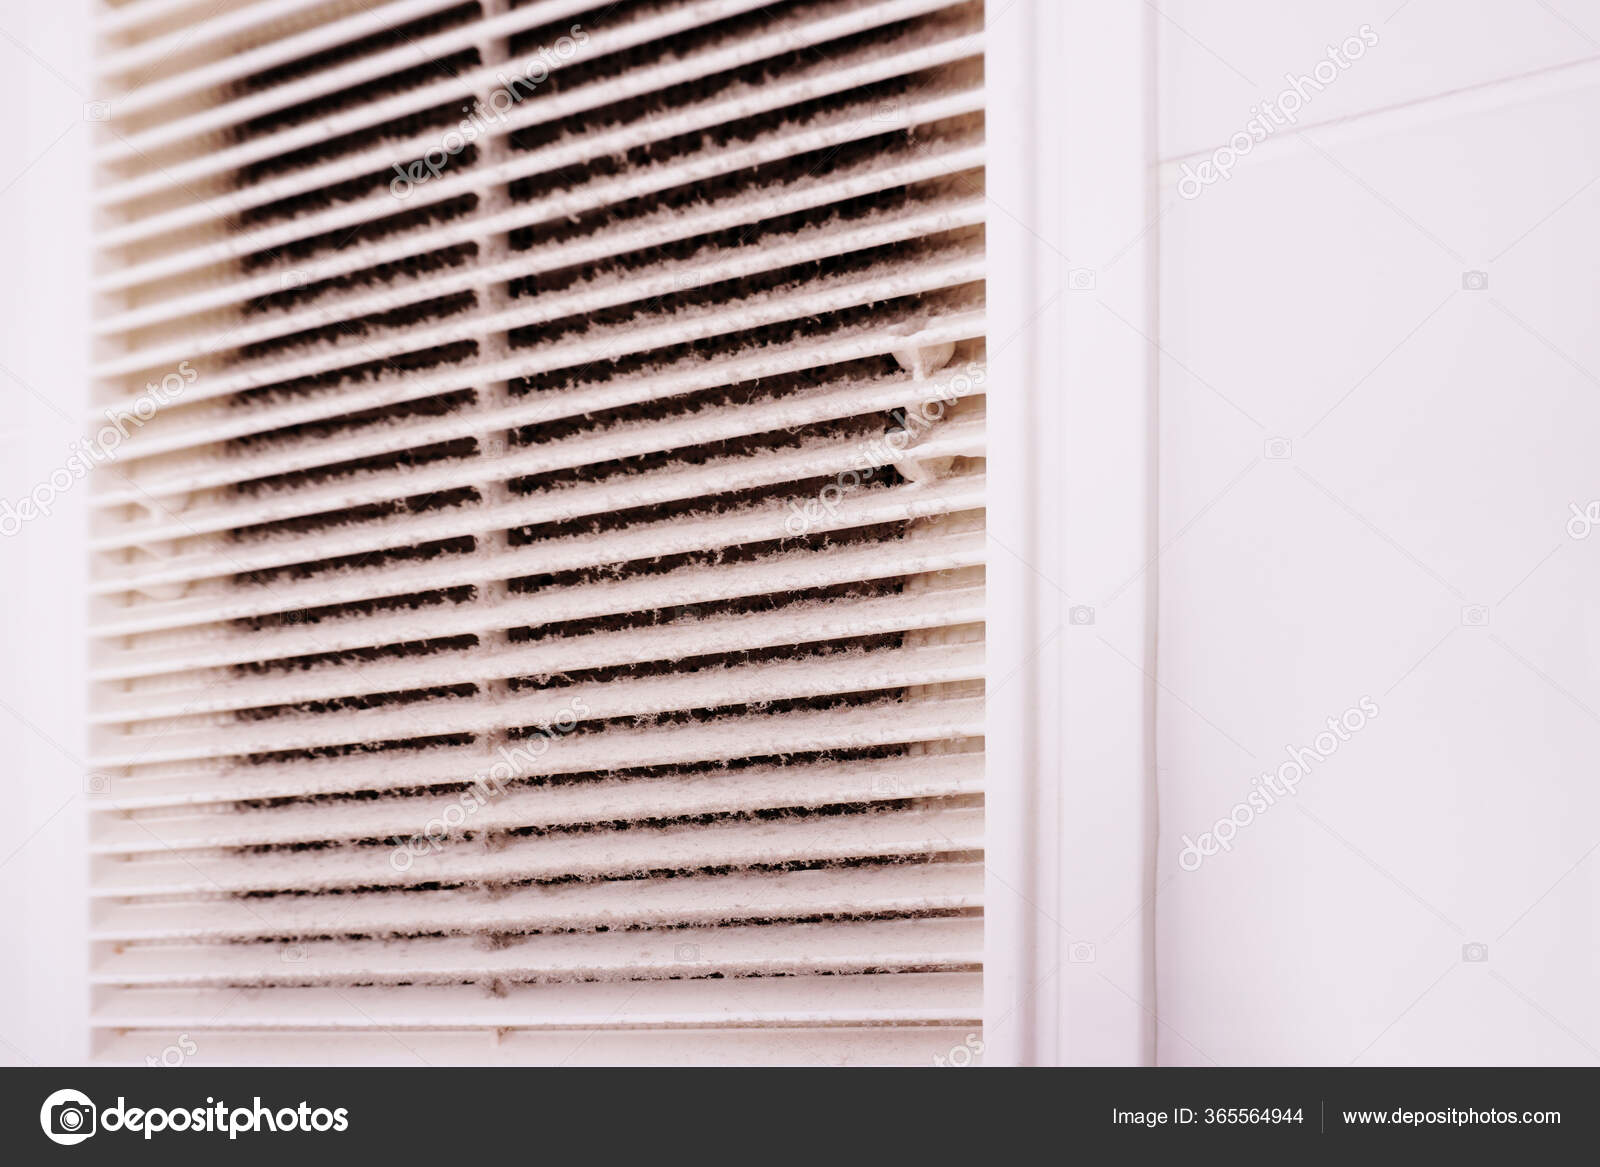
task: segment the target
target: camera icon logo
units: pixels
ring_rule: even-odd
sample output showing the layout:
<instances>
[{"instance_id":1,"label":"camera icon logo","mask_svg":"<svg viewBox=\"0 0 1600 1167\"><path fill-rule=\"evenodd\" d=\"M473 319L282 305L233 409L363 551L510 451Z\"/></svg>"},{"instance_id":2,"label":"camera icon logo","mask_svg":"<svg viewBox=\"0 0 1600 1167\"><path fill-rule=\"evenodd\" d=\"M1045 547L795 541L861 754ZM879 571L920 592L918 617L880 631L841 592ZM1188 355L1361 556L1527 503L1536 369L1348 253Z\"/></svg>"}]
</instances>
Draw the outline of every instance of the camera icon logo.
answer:
<instances>
[{"instance_id":1,"label":"camera icon logo","mask_svg":"<svg viewBox=\"0 0 1600 1167\"><path fill-rule=\"evenodd\" d=\"M110 120L110 103L103 101L93 101L83 104L83 120L93 122L105 122Z\"/></svg>"},{"instance_id":2,"label":"camera icon logo","mask_svg":"<svg viewBox=\"0 0 1600 1167\"><path fill-rule=\"evenodd\" d=\"M1480 270L1471 270L1463 273L1461 285L1463 290L1474 291L1482 291L1487 290L1489 283L1488 273Z\"/></svg>"},{"instance_id":3,"label":"camera icon logo","mask_svg":"<svg viewBox=\"0 0 1600 1167\"><path fill-rule=\"evenodd\" d=\"M51 1093L42 1105L40 1113L41 1126L46 1136L59 1145L75 1145L94 1135L97 1128L97 1110L94 1103L84 1094L76 1090L64 1089Z\"/></svg>"},{"instance_id":4,"label":"camera icon logo","mask_svg":"<svg viewBox=\"0 0 1600 1167\"><path fill-rule=\"evenodd\" d=\"M1280 461L1289 460L1292 456L1292 443L1290 439L1283 437L1273 437L1265 440L1263 447L1263 457L1268 460Z\"/></svg>"},{"instance_id":5,"label":"camera icon logo","mask_svg":"<svg viewBox=\"0 0 1600 1167\"><path fill-rule=\"evenodd\" d=\"M1069 963L1094 963L1096 958L1096 948L1093 943L1085 942L1073 943L1069 948L1068 955Z\"/></svg>"},{"instance_id":6,"label":"camera icon logo","mask_svg":"<svg viewBox=\"0 0 1600 1167\"><path fill-rule=\"evenodd\" d=\"M1068 288L1073 291L1094 291L1097 285L1097 275L1095 269L1083 268L1069 270L1068 277Z\"/></svg>"},{"instance_id":7,"label":"camera icon logo","mask_svg":"<svg viewBox=\"0 0 1600 1167\"><path fill-rule=\"evenodd\" d=\"M1489 609L1483 605L1468 605L1461 608L1461 622L1463 626L1472 627L1486 627L1489 623Z\"/></svg>"},{"instance_id":8,"label":"camera icon logo","mask_svg":"<svg viewBox=\"0 0 1600 1167\"><path fill-rule=\"evenodd\" d=\"M1083 626L1093 625L1095 621L1095 609L1089 606L1080 605L1069 608L1069 621L1072 625Z\"/></svg>"},{"instance_id":9,"label":"camera icon logo","mask_svg":"<svg viewBox=\"0 0 1600 1167\"><path fill-rule=\"evenodd\" d=\"M86 775L84 782L85 793L94 797L105 797L111 794L111 780L108 775L98 772L93 772Z\"/></svg>"},{"instance_id":10,"label":"camera icon logo","mask_svg":"<svg viewBox=\"0 0 1600 1167\"><path fill-rule=\"evenodd\" d=\"M700 946L696 944L680 943L675 946L674 953L674 959L679 962L688 963L700 962L702 960Z\"/></svg>"},{"instance_id":11,"label":"camera icon logo","mask_svg":"<svg viewBox=\"0 0 1600 1167\"><path fill-rule=\"evenodd\" d=\"M1479 942L1470 942L1462 945L1462 961L1466 963L1486 963L1489 959L1489 950L1487 944Z\"/></svg>"}]
</instances>

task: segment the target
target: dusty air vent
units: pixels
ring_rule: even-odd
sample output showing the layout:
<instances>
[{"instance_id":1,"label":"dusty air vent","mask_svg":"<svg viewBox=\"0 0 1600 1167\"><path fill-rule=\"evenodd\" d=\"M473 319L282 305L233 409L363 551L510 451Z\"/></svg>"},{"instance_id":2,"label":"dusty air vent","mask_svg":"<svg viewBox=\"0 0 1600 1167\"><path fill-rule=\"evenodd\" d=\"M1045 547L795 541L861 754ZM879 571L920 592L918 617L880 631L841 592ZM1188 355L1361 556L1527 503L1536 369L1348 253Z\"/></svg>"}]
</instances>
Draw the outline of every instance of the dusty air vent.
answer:
<instances>
[{"instance_id":1,"label":"dusty air vent","mask_svg":"<svg viewBox=\"0 0 1600 1167\"><path fill-rule=\"evenodd\" d=\"M204 1062L931 1062L980 1032L985 368L982 4L932 0L523 2L130 0L101 17L99 87L115 96L99 140L95 400L102 447L94 523L94 1018L101 1058L142 1063L186 1033Z\"/></svg>"}]
</instances>

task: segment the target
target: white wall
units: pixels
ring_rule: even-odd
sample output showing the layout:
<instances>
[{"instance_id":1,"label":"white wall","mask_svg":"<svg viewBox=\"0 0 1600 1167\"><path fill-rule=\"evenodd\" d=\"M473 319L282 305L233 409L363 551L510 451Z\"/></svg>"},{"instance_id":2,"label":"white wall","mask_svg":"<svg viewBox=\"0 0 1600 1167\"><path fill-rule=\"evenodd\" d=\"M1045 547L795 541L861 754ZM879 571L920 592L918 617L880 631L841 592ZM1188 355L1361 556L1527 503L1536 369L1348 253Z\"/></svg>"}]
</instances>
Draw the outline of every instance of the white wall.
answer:
<instances>
[{"instance_id":1,"label":"white wall","mask_svg":"<svg viewBox=\"0 0 1600 1167\"><path fill-rule=\"evenodd\" d=\"M87 486L80 481L62 495L55 511L0 539L0 789L5 790L6 828L0 844L0 925L8 939L0 970L0 1064L60 1064L84 1060L86 875L83 742L86 558L81 537ZM84 121L84 105L94 100L88 66L87 5L79 0L37 6L12 0L0 7L0 110L4 110L6 149L0 159L0 396L0 503L13 502L66 463L75 439L85 436L87 160L91 126Z\"/></svg>"},{"instance_id":2,"label":"white wall","mask_svg":"<svg viewBox=\"0 0 1600 1167\"><path fill-rule=\"evenodd\" d=\"M1160 0L1161 220L1161 412L1158 927L1159 1059L1164 1063L1596 1063L1600 1057L1596 916L1600 887L1600 674L1600 539L1568 536L1569 504L1600 499L1600 295L1600 9L1571 0L1381 0L1298 4ZM1252 108L1365 24L1378 42L1306 103L1299 122L1241 156L1229 177L1181 198L1176 181L1250 119ZM1254 779L1367 695L1380 712L1194 871L1181 869L1180 850L1248 796ZM1487 288L1463 288L1466 271L1486 272ZM1472 944L1487 945L1487 961L1462 959Z\"/></svg>"}]
</instances>

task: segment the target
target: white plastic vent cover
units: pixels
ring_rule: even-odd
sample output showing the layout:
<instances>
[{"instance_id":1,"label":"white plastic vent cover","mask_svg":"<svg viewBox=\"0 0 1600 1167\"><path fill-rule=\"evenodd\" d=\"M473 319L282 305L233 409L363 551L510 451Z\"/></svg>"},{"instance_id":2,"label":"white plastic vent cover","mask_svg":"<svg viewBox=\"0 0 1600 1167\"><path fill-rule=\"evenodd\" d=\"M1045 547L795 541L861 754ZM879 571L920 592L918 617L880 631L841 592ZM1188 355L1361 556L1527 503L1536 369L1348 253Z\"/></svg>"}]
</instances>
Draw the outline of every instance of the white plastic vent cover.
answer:
<instances>
[{"instance_id":1,"label":"white plastic vent cover","mask_svg":"<svg viewBox=\"0 0 1600 1167\"><path fill-rule=\"evenodd\" d=\"M95 348L95 424L116 455L98 475L93 540L94 811L93 1016L99 1058L143 1063L187 1036L198 1062L932 1062L981 1033L984 266L982 5L941 0L628 0L599 6L562 0L131 0L101 12Z\"/></svg>"}]
</instances>

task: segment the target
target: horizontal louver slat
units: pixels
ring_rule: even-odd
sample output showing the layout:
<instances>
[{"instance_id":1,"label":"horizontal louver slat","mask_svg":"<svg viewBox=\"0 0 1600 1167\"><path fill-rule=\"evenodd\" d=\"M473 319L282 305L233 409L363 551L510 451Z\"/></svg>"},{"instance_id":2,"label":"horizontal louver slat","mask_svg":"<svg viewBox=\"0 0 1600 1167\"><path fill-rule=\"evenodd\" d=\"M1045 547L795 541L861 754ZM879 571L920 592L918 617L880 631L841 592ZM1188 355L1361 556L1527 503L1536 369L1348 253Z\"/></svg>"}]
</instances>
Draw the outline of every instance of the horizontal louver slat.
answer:
<instances>
[{"instance_id":1,"label":"horizontal louver slat","mask_svg":"<svg viewBox=\"0 0 1600 1167\"><path fill-rule=\"evenodd\" d=\"M461 698L437 703L422 710L381 708L350 712L336 719L314 715L271 719L258 723L262 728L238 728L123 736L121 750L108 748L91 756L96 765L119 766L323 748L328 746L482 732L522 726L553 726L574 710L585 719L612 719L747 702L766 702L839 693L866 692L973 679L982 675L981 645L819 655L816 659L705 669L690 677L644 677L551 689L537 696L498 699Z\"/></svg>"},{"instance_id":2,"label":"horizontal louver slat","mask_svg":"<svg viewBox=\"0 0 1600 1167\"><path fill-rule=\"evenodd\" d=\"M980 43L972 37L951 37L939 44L918 46L894 55L878 49L848 61L836 58L795 76L784 84L675 110L670 116L653 116L640 125L622 127L526 156L511 170L470 176L470 181L440 179L430 197L444 199L457 187L477 186L559 168L771 110L866 84L907 71L924 69L972 55ZM100 231L95 242L102 248L119 247L209 222L246 214L252 209L318 185L335 185L384 168L396 153L423 154L438 141L436 134L346 157L339 162L194 203ZM558 111L539 103L528 103L501 123L488 123L475 139L480 144L490 137L541 124ZM793 33L784 37L784 48L791 53L799 46ZM632 93L606 93L603 98L621 100ZM589 101L599 104L602 95L589 95ZM904 38L908 46L923 38ZM759 59L746 52L746 60Z\"/></svg>"},{"instance_id":3,"label":"horizontal louver slat","mask_svg":"<svg viewBox=\"0 0 1600 1167\"><path fill-rule=\"evenodd\" d=\"M170 556L146 569L91 584L91 594L115 594L350 555L430 541L565 520L639 506L872 469L884 462L887 453L859 440L851 444L820 444L781 455L715 459L695 468L643 475L623 481L604 480L597 485L531 496L489 508L466 504L437 515L397 522L380 522L327 535L275 539L244 548L212 539L192 553ZM981 456L984 448L981 416L950 426L917 446L918 457ZM319 513L387 500L392 492L310 512ZM409 495L449 489L451 484L405 483ZM531 473L509 460L495 472L508 476ZM482 481L481 468L472 481Z\"/></svg>"},{"instance_id":4,"label":"horizontal louver slat","mask_svg":"<svg viewBox=\"0 0 1600 1167\"><path fill-rule=\"evenodd\" d=\"M736 1066L934 1066L976 1036L979 994L975 989L963 1023L953 1026L934 1017L927 1023L895 1024L892 1017L877 1023L789 1027L776 1018L765 1024L759 1012L748 1025L698 1024L644 1028L625 1024L605 1028L581 1027L552 1031L537 1026L518 1028L514 1012L478 1013L477 1030L442 1025L443 1032L421 1032L409 1027L399 1041L394 1027L365 1022L361 1032L331 1032L302 1028L293 1033L211 1031L205 1039L205 1062L214 1065L304 1065L573 1067L630 1065L665 1067ZM101 1048L105 1062L138 1065L172 1042L172 1029L112 1031ZM492 1025L493 1018L506 1019L503 1026Z\"/></svg>"},{"instance_id":5,"label":"horizontal louver slat","mask_svg":"<svg viewBox=\"0 0 1600 1167\"><path fill-rule=\"evenodd\" d=\"M282 951L265 945L131 946L91 967L91 983L130 986L204 986L345 984L351 982L450 984L464 980L641 979L692 975L730 977L857 973L878 970L961 968L981 961L981 920L953 919L844 924L736 926L702 929L543 935L505 942L492 949L461 939L309 942L298 945L287 961ZM696 950L693 959L683 957L686 947Z\"/></svg>"},{"instance_id":6,"label":"horizontal louver slat","mask_svg":"<svg viewBox=\"0 0 1600 1167\"><path fill-rule=\"evenodd\" d=\"M518 212L516 218L534 222L571 217L683 185L715 179L734 172L940 120L975 112L982 107L982 90L953 84L902 105L859 104L768 136L747 147L711 149L680 163L644 168L626 178L592 181ZM127 289L207 266L241 259L306 237L313 222L297 223L233 236L210 245L123 267L96 280L94 291L104 293ZM348 228L396 209L394 199L388 197L329 212L313 221L319 232ZM498 225L479 222L460 227L416 235L418 250L431 250ZM468 192L487 183L476 174L472 183L445 179L425 185L418 194L418 207L445 200L449 192ZM542 162L507 164L498 178L502 182L541 172Z\"/></svg>"},{"instance_id":7,"label":"horizontal louver slat","mask_svg":"<svg viewBox=\"0 0 1600 1167\"><path fill-rule=\"evenodd\" d=\"M96 1010L98 1023L123 1028L163 1026L205 1030L292 1028L453 1028L476 1025L580 1028L597 1026L814 1025L973 1020L977 1014L978 978L969 973L846 976L820 993L815 985L793 977L741 981L732 992L715 982L693 980L636 985L598 983L563 986L507 986L499 997L472 990L425 988L377 991L369 989L308 989L271 993L231 990L130 990L114 993ZM629 1004L618 1022L619 1005Z\"/></svg>"},{"instance_id":8,"label":"horizontal louver slat","mask_svg":"<svg viewBox=\"0 0 1600 1167\"><path fill-rule=\"evenodd\" d=\"M948 311L896 314L893 327L870 332L858 326L833 327L822 342L777 344L752 352L742 349L718 361L680 360L647 376L607 378L600 385L581 378L569 389L522 400L484 418L484 426L492 430L509 409L516 409L516 425L528 425L801 371L851 362L907 348L916 349L971 339L982 332L984 317L962 305ZM497 381L539 373L545 368L524 355L427 376L397 376L375 389L360 389L359 382L334 398L314 398L305 403L275 402L263 410L218 409L164 441L161 431L150 432L147 448L158 453L320 422L334 421L351 413L401 405L476 382ZM182 475L144 480L124 472L118 463L96 497L97 505L160 504L159 496L186 493L191 489ZM253 476L247 464L231 459L226 483ZM196 479L197 486L216 485L216 475ZM948 378L931 388L947 389ZM402 439L389 447L411 445Z\"/></svg>"},{"instance_id":9,"label":"horizontal louver slat","mask_svg":"<svg viewBox=\"0 0 1600 1167\"><path fill-rule=\"evenodd\" d=\"M599 734L557 737L523 774L530 777L600 772L635 767L691 765L735 757L780 755L954 741L981 735L983 723L980 701L955 700L942 702L888 703L842 713L832 709L761 716L733 716L706 723L644 730L615 729ZM118 810L214 802L231 799L313 798L325 795L462 784L490 768L500 755L482 749L425 751L416 756L352 757L283 764L208 764L200 775L112 777L106 797Z\"/></svg>"},{"instance_id":10,"label":"horizontal louver slat","mask_svg":"<svg viewBox=\"0 0 1600 1167\"><path fill-rule=\"evenodd\" d=\"M645 524L606 536L578 537L410 568L343 572L324 579L265 586L193 599L115 609L116 615L93 621L96 635L115 636L313 608L523 576L542 575L650 558L660 558L731 545L779 540L793 533L793 511L784 505L698 518L694 523ZM983 480L970 478L926 485L914 484L860 492L810 520L810 530L823 531L945 515L983 505Z\"/></svg>"},{"instance_id":11,"label":"horizontal louver slat","mask_svg":"<svg viewBox=\"0 0 1600 1167\"><path fill-rule=\"evenodd\" d=\"M616 426L495 456L495 473L533 475L636 456L889 410L927 393L927 386L899 376L810 387L779 399L701 408L684 417L665 416L653 424ZM93 550L107 550L223 530L233 530L307 514L326 513L393 498L397 493L417 494L470 484L483 478L484 468L472 460L429 470L381 471L352 476L353 481L273 492L248 502L234 498L206 507L192 504L171 520L158 513L145 523L123 522L90 543ZM395 448L395 428L344 442L320 441L311 447L292 442L282 454L256 453L246 462L227 460L214 468L194 466L182 477L163 478L170 488L198 490L375 456ZM404 441L413 448L537 422L548 413L532 404L404 426ZM981 387L984 371L977 369L937 384L946 403L972 395ZM160 494L161 485L149 482L143 488Z\"/></svg>"},{"instance_id":12,"label":"horizontal louver slat","mask_svg":"<svg viewBox=\"0 0 1600 1167\"><path fill-rule=\"evenodd\" d=\"M710 198L698 207L643 214L620 221L614 230L583 238L556 240L527 254L480 266L472 271L489 280L581 264L671 241L703 235L877 192L967 171L981 164L982 150L957 137L949 141L934 141L914 151L888 147L868 164L844 165L820 175L807 173L770 184L758 184L729 198ZM123 333L281 291L285 285L282 272L275 272L165 297L143 307L107 315L97 322L96 331L103 335ZM390 244L379 241L355 254L331 252L295 270L297 279L311 284L468 238L475 232L505 231L538 224L539 213L516 208L452 228L431 240L433 248L417 248L412 235ZM316 308L308 323L313 325L399 306L429 295L445 294L459 289L447 277L434 281L412 281L386 293L353 293ZM259 325L233 324L222 334L241 344L285 331L277 319Z\"/></svg>"},{"instance_id":13,"label":"horizontal louver slat","mask_svg":"<svg viewBox=\"0 0 1600 1167\"><path fill-rule=\"evenodd\" d=\"M763 613L748 613L541 641L530 646L454 656L435 655L422 662L398 661L300 671L298 675L270 680L235 679L202 693L158 693L105 706L91 720L109 724L285 705L365 692L396 692L518 676L552 674L793 644L806 644L920 628L980 623L984 610L981 588L941 591L933 598L901 595L867 600L818 601Z\"/></svg>"},{"instance_id":14,"label":"horizontal louver slat","mask_svg":"<svg viewBox=\"0 0 1600 1167\"><path fill-rule=\"evenodd\" d=\"M798 777L784 767L747 768L736 772L523 787L500 795L472 816L475 832L628 820L664 819L785 807L812 807L981 793L982 758L974 754L951 754L913 758L884 758L852 763L818 763ZM405 797L352 803L333 815L325 807L295 805L197 816L114 822L93 845L94 852L109 854L157 853L169 849L205 849L392 837L407 838L460 801L446 794L429 800Z\"/></svg>"},{"instance_id":15,"label":"horizontal louver slat","mask_svg":"<svg viewBox=\"0 0 1600 1167\"><path fill-rule=\"evenodd\" d=\"M981 813L960 809L827 816L766 823L734 821L618 831L588 831L506 841L495 852L459 842L418 857L407 867L391 862L391 848L361 847L216 858L111 862L102 859L95 893L100 896L188 895L218 892L306 891L459 882L617 877L649 872L894 857L905 858L960 854L981 849Z\"/></svg>"},{"instance_id":16,"label":"horizontal louver slat","mask_svg":"<svg viewBox=\"0 0 1600 1167\"><path fill-rule=\"evenodd\" d=\"M433 612L309 626L296 621L235 636L197 635L191 642L154 652L124 651L92 668L91 677L98 681L122 680L192 669L305 656L407 642L431 636L475 635L491 629L563 623L656 608L682 608L740 597L824 587L903 574L950 571L982 563L984 546L981 534L971 533L921 539L887 557L881 548L846 546L816 553L779 555L718 567L695 567L648 577L600 583Z\"/></svg>"},{"instance_id":17,"label":"horizontal louver slat","mask_svg":"<svg viewBox=\"0 0 1600 1167\"><path fill-rule=\"evenodd\" d=\"M459 890L354 893L328 897L293 897L192 901L179 904L111 903L98 905L91 937L105 941L201 941L275 939L339 935L476 934L690 924L849 916L902 915L973 910L982 906L982 870L977 864L953 862L925 865L895 864L782 872L763 872L506 887L483 891Z\"/></svg>"},{"instance_id":18,"label":"horizontal louver slat","mask_svg":"<svg viewBox=\"0 0 1600 1167\"><path fill-rule=\"evenodd\" d=\"M459 325L437 330L411 330L403 339L406 350L444 343L469 335L508 330L594 312L620 304L662 298L689 286L718 284L755 274L982 223L985 209L982 198L953 195L902 210L866 217L850 227L825 226L794 234L780 243L713 249L673 262L663 262L643 278L596 280L593 289L573 289L555 303L530 306L475 318L468 333ZM207 343L188 340L159 349L146 351L99 366L95 375L110 376L155 369L208 355ZM228 332L211 342L214 349L240 346L253 338ZM387 354L381 347L359 344L355 350L368 359ZM285 379L321 370L291 366L280 373ZM435 298L447 289L425 287L417 300ZM513 278L538 273L526 268L504 273Z\"/></svg>"},{"instance_id":19,"label":"horizontal louver slat","mask_svg":"<svg viewBox=\"0 0 1600 1167\"><path fill-rule=\"evenodd\" d=\"M537 103L524 102L484 128L485 133L548 122L721 72L775 54L818 45L881 24L950 6L955 0L905 0L865 7L843 0L801 8L795 18L762 22L754 32L747 28L687 55L631 69L570 91L544 94ZM330 113L316 122L258 136L102 189L95 200L99 206L114 206L297 150L320 141L357 133L484 87L505 84L503 67L491 66L456 74L388 97ZM598 28L587 46L591 56L624 49L648 37L649 28ZM403 140L381 156L375 169L384 169L395 155L416 156L438 141L436 135ZM343 161L302 171L308 183L342 174ZM760 8L746 2L743 9Z\"/></svg>"}]
</instances>

